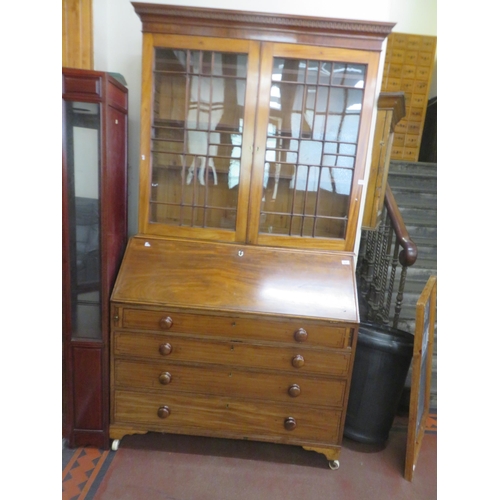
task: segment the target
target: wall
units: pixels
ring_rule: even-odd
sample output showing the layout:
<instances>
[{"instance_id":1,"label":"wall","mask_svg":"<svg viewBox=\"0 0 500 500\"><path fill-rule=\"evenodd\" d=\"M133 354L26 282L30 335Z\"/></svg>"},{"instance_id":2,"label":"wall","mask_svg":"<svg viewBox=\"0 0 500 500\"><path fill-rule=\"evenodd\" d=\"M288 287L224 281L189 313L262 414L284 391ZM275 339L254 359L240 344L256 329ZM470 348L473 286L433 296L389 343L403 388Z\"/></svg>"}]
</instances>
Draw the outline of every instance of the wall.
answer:
<instances>
[{"instance_id":1,"label":"wall","mask_svg":"<svg viewBox=\"0 0 500 500\"><path fill-rule=\"evenodd\" d=\"M121 73L126 78L129 95L129 235L137 233L138 203L138 175L139 155L141 78L142 28L140 20L129 0L94 0L94 69ZM241 10L352 19L397 22L394 31L424 35L437 35L437 0L353 0L349 2L314 0L298 3L287 0L276 0L272 3L267 0L240 0L237 9ZM144 3L168 4L229 9L235 9L234 1L228 0L150 0ZM435 85L430 97L436 95Z\"/></svg>"}]
</instances>

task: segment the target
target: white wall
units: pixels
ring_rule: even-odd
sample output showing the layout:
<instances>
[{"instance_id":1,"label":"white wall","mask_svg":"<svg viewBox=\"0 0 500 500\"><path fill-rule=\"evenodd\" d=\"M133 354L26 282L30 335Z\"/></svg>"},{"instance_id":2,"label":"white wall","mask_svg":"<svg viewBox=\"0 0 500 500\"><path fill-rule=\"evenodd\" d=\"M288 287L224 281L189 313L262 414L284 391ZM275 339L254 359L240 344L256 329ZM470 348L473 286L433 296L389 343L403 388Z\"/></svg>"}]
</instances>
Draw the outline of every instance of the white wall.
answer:
<instances>
[{"instance_id":1,"label":"white wall","mask_svg":"<svg viewBox=\"0 0 500 500\"><path fill-rule=\"evenodd\" d=\"M122 74L126 80L129 93L129 168L128 176L129 186L129 235L137 233L138 203L138 177L140 122L139 118L141 89L142 24L129 0L94 0L94 70L116 72ZM326 2L322 0L310 0L298 3L287 0L240 0L236 8L233 0L150 0L141 3L171 4L198 7L209 7L240 10L350 19L397 22L394 31L424 35L437 35L437 0L359 0Z\"/></svg>"}]
</instances>

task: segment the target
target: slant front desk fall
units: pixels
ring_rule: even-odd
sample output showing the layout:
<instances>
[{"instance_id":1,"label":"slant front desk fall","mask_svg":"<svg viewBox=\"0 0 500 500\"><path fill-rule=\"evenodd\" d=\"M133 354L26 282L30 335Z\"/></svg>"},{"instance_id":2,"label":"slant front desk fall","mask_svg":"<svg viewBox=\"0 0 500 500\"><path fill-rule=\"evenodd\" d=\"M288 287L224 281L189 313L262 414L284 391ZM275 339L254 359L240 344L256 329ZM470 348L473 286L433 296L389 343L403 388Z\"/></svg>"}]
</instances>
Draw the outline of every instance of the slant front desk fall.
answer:
<instances>
[{"instance_id":1,"label":"slant front desk fall","mask_svg":"<svg viewBox=\"0 0 500 500\"><path fill-rule=\"evenodd\" d=\"M393 24L335 20L146 4L133 4L143 23L143 83L140 163L140 234L130 240L111 299L111 399L110 432L115 450L123 435L153 431L267 441L297 445L325 454L332 468L337 468L359 321L355 279L354 244L360 225L360 208L381 48Z\"/></svg>"}]
</instances>

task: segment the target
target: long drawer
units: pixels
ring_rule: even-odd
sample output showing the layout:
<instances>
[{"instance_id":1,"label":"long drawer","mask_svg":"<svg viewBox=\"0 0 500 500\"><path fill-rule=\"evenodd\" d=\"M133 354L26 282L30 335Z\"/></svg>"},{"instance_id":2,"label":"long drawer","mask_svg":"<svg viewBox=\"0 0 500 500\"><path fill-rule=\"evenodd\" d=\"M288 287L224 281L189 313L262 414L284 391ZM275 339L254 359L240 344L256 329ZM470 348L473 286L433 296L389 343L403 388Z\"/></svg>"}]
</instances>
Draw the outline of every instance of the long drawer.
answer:
<instances>
[{"instance_id":1,"label":"long drawer","mask_svg":"<svg viewBox=\"0 0 500 500\"><path fill-rule=\"evenodd\" d=\"M274 401L282 403L294 403L302 405L313 405L329 407L342 407L346 384L345 380L304 376L297 373L284 374L280 373L262 373L232 368L216 368L209 366L191 366L168 362L147 362L116 359L114 365L114 373L115 387L130 388L149 391L154 390L167 395L178 392L184 392Z\"/></svg>"},{"instance_id":2,"label":"long drawer","mask_svg":"<svg viewBox=\"0 0 500 500\"><path fill-rule=\"evenodd\" d=\"M347 347L350 340L350 328L295 319L261 319L193 314L171 311L144 310L124 307L122 315L122 328L141 330L154 330L158 331L167 330L178 333L197 334L202 333L207 336L220 336L235 339L246 339L283 342L300 342L306 345L334 348L342 348Z\"/></svg>"},{"instance_id":3,"label":"long drawer","mask_svg":"<svg viewBox=\"0 0 500 500\"><path fill-rule=\"evenodd\" d=\"M145 357L152 360L168 359L170 361L193 363L211 364L249 368L274 370L306 374L319 374L342 377L347 375L350 357L350 352L337 351L306 347L302 345L281 346L266 345L232 341L208 341L203 339L180 337L169 334L151 334L135 332L116 332L114 338L114 356L126 356Z\"/></svg>"},{"instance_id":4,"label":"long drawer","mask_svg":"<svg viewBox=\"0 0 500 500\"><path fill-rule=\"evenodd\" d=\"M194 433L202 435L256 439L294 444L309 443L318 443L324 446L330 444L339 444L339 429L341 418L341 410L312 411L306 407L217 397L172 394L168 395L146 394L137 392L117 390L115 394L113 418L113 423L123 425L129 424L136 428L143 426L146 430L180 433Z\"/></svg>"}]
</instances>

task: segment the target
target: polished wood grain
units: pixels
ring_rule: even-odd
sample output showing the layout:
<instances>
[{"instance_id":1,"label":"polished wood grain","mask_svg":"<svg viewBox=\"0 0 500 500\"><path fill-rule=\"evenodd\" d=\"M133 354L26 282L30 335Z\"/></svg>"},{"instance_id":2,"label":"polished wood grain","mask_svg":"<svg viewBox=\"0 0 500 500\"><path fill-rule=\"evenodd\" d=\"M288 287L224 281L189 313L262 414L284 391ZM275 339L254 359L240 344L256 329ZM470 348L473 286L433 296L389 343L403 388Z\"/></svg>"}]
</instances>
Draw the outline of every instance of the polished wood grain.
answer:
<instances>
[{"instance_id":1,"label":"polished wood grain","mask_svg":"<svg viewBox=\"0 0 500 500\"><path fill-rule=\"evenodd\" d=\"M375 229L379 224L384 205L387 180L389 170L394 132L396 124L405 116L405 97L404 92L387 92L379 94L374 139L373 144L370 170L365 204L362 223L363 229Z\"/></svg>"},{"instance_id":2,"label":"polished wood grain","mask_svg":"<svg viewBox=\"0 0 500 500\"><path fill-rule=\"evenodd\" d=\"M436 316L437 290L437 276L430 276L417 302L416 309L416 317L414 349L411 367L411 390L408 429L404 476L406 480L412 481L415 471L421 446L425 435L425 431L429 409L432 373L432 365Z\"/></svg>"},{"instance_id":3,"label":"polished wood grain","mask_svg":"<svg viewBox=\"0 0 500 500\"><path fill-rule=\"evenodd\" d=\"M62 0L62 66L66 67L93 70L93 16L92 12L93 0Z\"/></svg>"},{"instance_id":4,"label":"polished wood grain","mask_svg":"<svg viewBox=\"0 0 500 500\"><path fill-rule=\"evenodd\" d=\"M223 36L229 38L250 38L256 40L275 41L293 43L308 43L328 46L349 47L358 47L364 50L381 50L383 42L394 26L394 23L337 19L270 13L248 12L236 10L212 9L140 3L131 3L142 22L145 31L159 33L184 33L187 29L194 35L203 34L213 36Z\"/></svg>"},{"instance_id":5,"label":"polished wood grain","mask_svg":"<svg viewBox=\"0 0 500 500\"><path fill-rule=\"evenodd\" d=\"M409 234L389 184L386 188L385 205L398 242L401 245L402 249L399 255L399 261L402 266L411 266L416 262L418 255L418 249L416 244L414 243Z\"/></svg>"},{"instance_id":6,"label":"polished wood grain","mask_svg":"<svg viewBox=\"0 0 500 500\"><path fill-rule=\"evenodd\" d=\"M346 376L348 371L351 357L350 353L341 350L337 351L303 346L292 346L269 343L268 344L227 341L208 341L200 337L192 336L188 338L165 334L144 334L117 332L114 339L114 349L115 355L131 357L146 357L150 359L159 360L166 358L170 361L194 363L206 363L230 366L237 366L258 369L278 370L291 373L310 374L320 374L334 376Z\"/></svg>"},{"instance_id":7,"label":"polished wood grain","mask_svg":"<svg viewBox=\"0 0 500 500\"><path fill-rule=\"evenodd\" d=\"M312 405L329 408L342 406L345 393L346 382L343 378L309 377L301 372L288 374L281 372L244 370L237 362L234 366L194 365L177 363L173 361L156 362L141 360L135 360L116 358L115 363L115 384L117 388L132 388L136 390L153 391L169 394L180 392L205 394L234 397L240 397L271 402L292 403L296 405Z\"/></svg>"},{"instance_id":8,"label":"polished wood grain","mask_svg":"<svg viewBox=\"0 0 500 500\"><path fill-rule=\"evenodd\" d=\"M333 348L341 348L348 347L350 329L334 325L294 318L287 319L282 317L251 318L233 315L223 316L219 313L215 315L185 313L173 308L166 311L160 308L156 309L137 309L126 306L121 309L122 315L121 329L144 330L164 330L163 323L163 318L170 318L172 322L168 330L173 333L202 335L206 338L228 338L235 340L269 341L290 343L294 341L302 343L306 346L311 346Z\"/></svg>"},{"instance_id":9,"label":"polished wood grain","mask_svg":"<svg viewBox=\"0 0 500 500\"><path fill-rule=\"evenodd\" d=\"M259 440L300 445L324 454L329 460L338 460L359 323L355 270L354 246L358 229L366 157L376 95L380 53L393 24L136 3L132 4L143 25L143 89L141 115L139 234L130 239L112 295L111 384L110 437L120 438L129 433L152 431ZM278 185L276 164L281 164L288 147L288 139L272 148L277 204L268 206L274 195L264 185L268 126L271 120L288 122L276 135L288 134L290 101L284 98L284 115L270 113L273 66L280 58L318 67L317 61L356 65L363 76L362 95L358 85L349 80L346 88L355 89L361 108L356 151L351 155L352 183L350 194L325 195L324 205L302 193L295 209L290 201L300 189L290 188L291 173ZM237 145L235 157L208 149L194 157L182 135L187 133L187 81L192 72L198 79L198 68L228 84L227 94L209 100L222 108L224 132L219 133L220 116L200 119L201 86L191 108L199 114L188 126L207 137L207 147ZM196 191L192 171L204 168L211 157L214 161L213 186ZM301 236L284 236L294 224L291 215L314 219L315 231ZM240 160L237 193L228 189L228 159ZM246 92L235 100L236 67ZM316 86L345 87L333 78L320 84L319 77ZM244 54L246 72L234 64L236 54ZM228 142L227 129L243 134ZM206 81L204 92L212 96L213 86ZM311 139L308 130L296 142ZM329 140L316 139L322 150ZM218 174L224 185L214 182Z\"/></svg>"},{"instance_id":10,"label":"polished wood grain","mask_svg":"<svg viewBox=\"0 0 500 500\"><path fill-rule=\"evenodd\" d=\"M113 293L112 300L116 302L156 305L168 304L173 307L190 305L192 309L232 312L237 311L267 315L282 315L288 317L342 321L355 324L359 321L353 258L351 254L319 252L305 252L265 247L243 246L215 243L135 237L130 240Z\"/></svg>"},{"instance_id":11,"label":"polished wood grain","mask_svg":"<svg viewBox=\"0 0 500 500\"><path fill-rule=\"evenodd\" d=\"M307 406L296 406L292 408L288 405L235 398L176 394L162 395L139 392L116 390L115 401L114 419L122 425L129 423L139 430L146 428L156 431L226 437L246 437L250 439L279 442L292 444L325 443L338 444L339 437L340 410L324 412L313 411ZM168 405L170 414L165 418L158 417L158 410ZM296 419L295 429L287 429L285 422L290 418Z\"/></svg>"}]
</instances>

